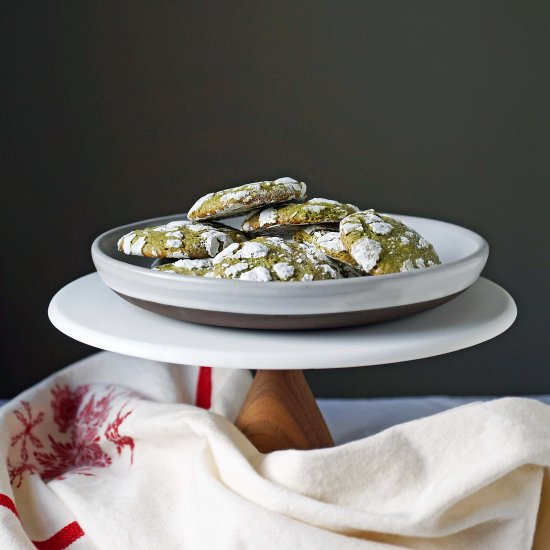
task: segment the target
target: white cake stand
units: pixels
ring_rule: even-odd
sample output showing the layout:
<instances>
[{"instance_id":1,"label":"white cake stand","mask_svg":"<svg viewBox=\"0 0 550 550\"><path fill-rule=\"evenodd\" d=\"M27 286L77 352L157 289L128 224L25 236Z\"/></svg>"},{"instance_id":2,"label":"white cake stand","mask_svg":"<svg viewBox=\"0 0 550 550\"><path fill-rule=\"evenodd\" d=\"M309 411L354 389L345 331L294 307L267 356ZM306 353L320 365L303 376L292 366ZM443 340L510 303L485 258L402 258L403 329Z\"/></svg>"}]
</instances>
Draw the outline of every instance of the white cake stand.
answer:
<instances>
[{"instance_id":1,"label":"white cake stand","mask_svg":"<svg viewBox=\"0 0 550 550\"><path fill-rule=\"evenodd\" d=\"M261 331L215 327L188 323L161 316L132 305L115 294L94 273L72 282L57 293L51 301L48 312L51 321L60 331L77 340L92 346L122 354L177 364L210 365L215 367L257 369L258 373L235 423L262 453L285 448L310 449L333 445L331 436L302 373L303 369L345 368L401 362L448 353L476 345L497 336L511 326L517 314L515 303L508 293L496 284L481 278L462 294L447 304L413 316L381 324L339 329L308 331Z\"/></svg>"}]
</instances>

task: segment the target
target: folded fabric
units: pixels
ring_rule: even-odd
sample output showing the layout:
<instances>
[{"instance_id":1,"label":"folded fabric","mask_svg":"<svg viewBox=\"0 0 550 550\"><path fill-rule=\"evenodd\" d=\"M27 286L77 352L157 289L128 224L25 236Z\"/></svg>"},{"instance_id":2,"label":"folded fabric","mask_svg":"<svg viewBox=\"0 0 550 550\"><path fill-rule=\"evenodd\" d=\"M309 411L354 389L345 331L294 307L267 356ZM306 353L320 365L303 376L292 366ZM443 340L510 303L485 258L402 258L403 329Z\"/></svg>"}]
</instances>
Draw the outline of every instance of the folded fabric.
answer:
<instances>
[{"instance_id":1,"label":"folded fabric","mask_svg":"<svg viewBox=\"0 0 550 550\"><path fill-rule=\"evenodd\" d=\"M169 365L101 352L51 377L0 408L0 548L143 549L375 549L417 548L421 549L500 550L544 549L550 547L550 407L534 400L514 398L472 404L387 429L376 435L329 449L310 451L282 451L262 456L231 423L251 382L248 372Z\"/></svg>"}]
</instances>

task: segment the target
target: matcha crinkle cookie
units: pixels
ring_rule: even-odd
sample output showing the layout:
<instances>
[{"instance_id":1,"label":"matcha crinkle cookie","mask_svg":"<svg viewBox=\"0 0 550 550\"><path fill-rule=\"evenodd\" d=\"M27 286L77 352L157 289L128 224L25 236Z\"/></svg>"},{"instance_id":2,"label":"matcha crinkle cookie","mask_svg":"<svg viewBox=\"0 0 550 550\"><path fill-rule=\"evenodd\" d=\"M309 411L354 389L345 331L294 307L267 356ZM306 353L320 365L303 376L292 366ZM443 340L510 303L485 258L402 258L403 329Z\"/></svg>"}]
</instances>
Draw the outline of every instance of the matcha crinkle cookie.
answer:
<instances>
[{"instance_id":1,"label":"matcha crinkle cookie","mask_svg":"<svg viewBox=\"0 0 550 550\"><path fill-rule=\"evenodd\" d=\"M262 181L248 184L208 194L199 199L191 208L188 213L188 219L193 220L203 220L230 217L269 205L303 199L306 195L306 184L289 177L285 177L270 181Z\"/></svg>"},{"instance_id":2,"label":"matcha crinkle cookie","mask_svg":"<svg viewBox=\"0 0 550 550\"><path fill-rule=\"evenodd\" d=\"M365 272L374 275L380 275L413 270L433 266L441 263L434 247L415 231L403 223L391 217L377 213L373 210L367 210L349 215L340 222L340 235L343 243L352 256Z\"/></svg>"},{"instance_id":3,"label":"matcha crinkle cookie","mask_svg":"<svg viewBox=\"0 0 550 550\"><path fill-rule=\"evenodd\" d=\"M316 225L312 226L308 226L293 233L293 240L300 242L305 242L314 246L329 257L353 266L359 269L359 266L344 246L340 236L339 231L326 227Z\"/></svg>"},{"instance_id":4,"label":"matcha crinkle cookie","mask_svg":"<svg viewBox=\"0 0 550 550\"><path fill-rule=\"evenodd\" d=\"M212 257L231 244L244 241L246 237L239 231L219 224L210 224L194 223L187 220L175 220L163 225L134 230L120 238L118 242L118 248L122 253L155 258L187 258L196 259Z\"/></svg>"},{"instance_id":5,"label":"matcha crinkle cookie","mask_svg":"<svg viewBox=\"0 0 550 550\"><path fill-rule=\"evenodd\" d=\"M156 266L153 269L157 271L173 273L180 275L200 276L213 277L213 264L211 258L206 258L204 259L181 259L175 262Z\"/></svg>"},{"instance_id":6,"label":"matcha crinkle cookie","mask_svg":"<svg viewBox=\"0 0 550 550\"><path fill-rule=\"evenodd\" d=\"M254 213L244 220L242 226L243 231L250 232L267 232L272 228L281 228L305 225L318 224L337 223L346 216L359 210L354 205L342 203L333 200L321 198L314 198L298 203L293 203L280 206L270 207Z\"/></svg>"},{"instance_id":7,"label":"matcha crinkle cookie","mask_svg":"<svg viewBox=\"0 0 550 550\"><path fill-rule=\"evenodd\" d=\"M310 245L291 241L286 241L278 237L261 237L242 243L236 243L229 246L213 259L215 277L254 281L308 281L328 279L338 279L346 276L338 263L332 260Z\"/></svg>"}]
</instances>

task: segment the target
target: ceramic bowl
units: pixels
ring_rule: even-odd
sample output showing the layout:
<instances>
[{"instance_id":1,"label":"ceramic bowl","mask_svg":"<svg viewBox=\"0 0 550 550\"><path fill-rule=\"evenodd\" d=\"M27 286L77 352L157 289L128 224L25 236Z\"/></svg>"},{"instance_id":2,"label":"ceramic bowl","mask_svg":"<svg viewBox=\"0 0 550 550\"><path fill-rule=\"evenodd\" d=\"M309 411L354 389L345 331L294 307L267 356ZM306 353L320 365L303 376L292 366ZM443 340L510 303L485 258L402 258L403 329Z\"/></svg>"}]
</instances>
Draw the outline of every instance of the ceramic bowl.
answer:
<instances>
[{"instance_id":1,"label":"ceramic bowl","mask_svg":"<svg viewBox=\"0 0 550 550\"><path fill-rule=\"evenodd\" d=\"M487 242L479 235L468 229L442 221L405 215L389 214L413 228L434 245L443 263L430 268L379 276L305 282L258 282L185 276L151 270L153 259L124 255L117 250L117 239L133 229L159 225L175 219L185 219L184 213L131 223L108 231L96 238L92 246L92 256L96 269L105 284L129 302L156 313L185 321L221 326L257 329L313 329L341 327L387 321L433 308L454 298L477 280L487 260L489 248ZM224 222L239 228L239 218Z\"/></svg>"}]
</instances>

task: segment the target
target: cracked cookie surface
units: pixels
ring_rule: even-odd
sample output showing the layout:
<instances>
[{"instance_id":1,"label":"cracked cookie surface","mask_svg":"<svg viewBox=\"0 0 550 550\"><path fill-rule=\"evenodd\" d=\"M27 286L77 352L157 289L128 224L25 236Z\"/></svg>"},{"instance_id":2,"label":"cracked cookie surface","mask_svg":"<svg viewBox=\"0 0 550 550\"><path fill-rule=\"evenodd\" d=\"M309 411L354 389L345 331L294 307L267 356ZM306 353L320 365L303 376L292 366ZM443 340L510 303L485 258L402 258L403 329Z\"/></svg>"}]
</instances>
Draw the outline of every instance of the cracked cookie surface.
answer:
<instances>
[{"instance_id":1,"label":"cracked cookie surface","mask_svg":"<svg viewBox=\"0 0 550 550\"><path fill-rule=\"evenodd\" d=\"M337 223L346 216L359 210L356 206L318 197L298 203L293 203L267 208L248 216L243 222L242 230L246 232L268 232L279 228L286 229L304 225Z\"/></svg>"},{"instance_id":2,"label":"cracked cookie surface","mask_svg":"<svg viewBox=\"0 0 550 550\"><path fill-rule=\"evenodd\" d=\"M195 223L188 220L175 220L165 224L148 228L134 230L120 238L117 244L119 251L126 254L143 256L153 258L185 258L196 259L212 257L231 244L237 242L242 242L246 240L246 236L239 231L219 224L211 224Z\"/></svg>"},{"instance_id":3,"label":"cracked cookie surface","mask_svg":"<svg viewBox=\"0 0 550 550\"><path fill-rule=\"evenodd\" d=\"M308 281L344 278L346 274L339 264L309 244L286 241L278 237L259 237L241 244L237 243L230 245L213 259L215 277L254 281Z\"/></svg>"},{"instance_id":4,"label":"cracked cookie surface","mask_svg":"<svg viewBox=\"0 0 550 550\"><path fill-rule=\"evenodd\" d=\"M198 200L189 210L188 215L189 220L204 220L222 218L234 216L264 207L268 205L303 199L306 195L306 184L289 177L284 177L271 181L263 181L247 184L205 195Z\"/></svg>"},{"instance_id":5,"label":"cracked cookie surface","mask_svg":"<svg viewBox=\"0 0 550 550\"><path fill-rule=\"evenodd\" d=\"M173 273L180 275L200 276L204 276L208 277L213 276L213 264L211 258L207 258L203 259L181 259L174 262L156 266L153 269L157 271Z\"/></svg>"},{"instance_id":6,"label":"cracked cookie surface","mask_svg":"<svg viewBox=\"0 0 550 550\"><path fill-rule=\"evenodd\" d=\"M359 265L348 252L341 239L339 231L328 227L315 225L313 226L307 226L297 231L293 234L293 239L297 242L305 242L314 246L328 256L339 261L354 267L360 269Z\"/></svg>"},{"instance_id":7,"label":"cracked cookie surface","mask_svg":"<svg viewBox=\"0 0 550 550\"><path fill-rule=\"evenodd\" d=\"M433 246L418 233L403 223L389 216L379 214L373 210L367 210L349 215L340 222L340 235L343 243L350 254L365 272L374 275L380 275L408 271L430 267L441 263Z\"/></svg>"}]
</instances>

